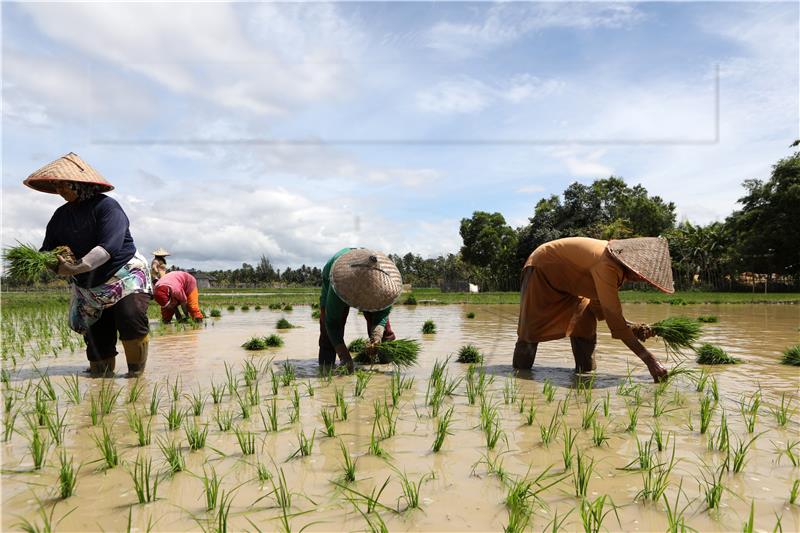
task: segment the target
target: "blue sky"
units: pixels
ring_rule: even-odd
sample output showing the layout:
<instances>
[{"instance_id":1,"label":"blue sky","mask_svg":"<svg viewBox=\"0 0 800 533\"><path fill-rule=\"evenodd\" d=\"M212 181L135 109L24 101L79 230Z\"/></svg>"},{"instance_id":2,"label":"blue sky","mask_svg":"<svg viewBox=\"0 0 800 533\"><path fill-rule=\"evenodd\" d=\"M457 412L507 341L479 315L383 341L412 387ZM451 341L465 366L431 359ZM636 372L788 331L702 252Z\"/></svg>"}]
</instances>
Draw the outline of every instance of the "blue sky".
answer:
<instances>
[{"instance_id":1,"label":"blue sky","mask_svg":"<svg viewBox=\"0 0 800 533\"><path fill-rule=\"evenodd\" d=\"M500 211L513 226L525 223L539 198L561 192L568 184L616 175L676 203L680 217L700 224L722 219L736 207L743 179L765 177L798 134L798 3L560 3L350 3L124 3L3 3L3 89L2 242L40 241L47 221L61 199L28 190L20 184L27 174L65 152L76 151L108 178L130 219L133 238L145 253L164 245L178 265L227 269L265 254L277 265L321 264L343 245L360 245L430 256L459 250L458 221L475 210ZM719 137L715 123L717 70L719 74Z\"/></svg>"}]
</instances>

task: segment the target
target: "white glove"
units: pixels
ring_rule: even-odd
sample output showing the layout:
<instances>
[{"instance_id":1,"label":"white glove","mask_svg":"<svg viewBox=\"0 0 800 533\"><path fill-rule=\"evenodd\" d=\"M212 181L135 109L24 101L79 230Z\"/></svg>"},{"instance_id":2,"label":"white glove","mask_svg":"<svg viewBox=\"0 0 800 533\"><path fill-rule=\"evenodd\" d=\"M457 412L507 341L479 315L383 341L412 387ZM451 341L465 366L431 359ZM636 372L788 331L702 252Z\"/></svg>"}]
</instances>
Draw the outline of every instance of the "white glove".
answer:
<instances>
[{"instance_id":1,"label":"white glove","mask_svg":"<svg viewBox=\"0 0 800 533\"><path fill-rule=\"evenodd\" d=\"M377 325L373 328L372 333L370 337L370 341L374 344L379 344L382 340L385 330L384 326Z\"/></svg>"}]
</instances>

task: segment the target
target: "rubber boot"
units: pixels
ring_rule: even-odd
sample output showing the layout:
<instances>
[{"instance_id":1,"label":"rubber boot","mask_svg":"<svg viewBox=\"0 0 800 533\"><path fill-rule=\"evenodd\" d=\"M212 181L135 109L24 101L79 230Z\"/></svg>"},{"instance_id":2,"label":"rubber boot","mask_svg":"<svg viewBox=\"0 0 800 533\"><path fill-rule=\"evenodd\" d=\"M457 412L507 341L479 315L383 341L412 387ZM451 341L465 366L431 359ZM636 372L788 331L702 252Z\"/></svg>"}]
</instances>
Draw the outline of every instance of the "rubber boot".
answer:
<instances>
[{"instance_id":1,"label":"rubber boot","mask_svg":"<svg viewBox=\"0 0 800 533\"><path fill-rule=\"evenodd\" d=\"M144 336L136 339L122 341L127 363L128 371L127 377L139 377L144 371L148 355L149 335Z\"/></svg>"},{"instance_id":2,"label":"rubber boot","mask_svg":"<svg viewBox=\"0 0 800 533\"><path fill-rule=\"evenodd\" d=\"M577 337L570 337L571 345L575 362L575 372L579 374L593 371L597 368L594 356L594 352L596 344L596 338L589 339Z\"/></svg>"},{"instance_id":3,"label":"rubber boot","mask_svg":"<svg viewBox=\"0 0 800 533\"><path fill-rule=\"evenodd\" d=\"M89 361L89 372L92 377L100 377L113 376L115 367L116 355L108 358L97 361Z\"/></svg>"},{"instance_id":4,"label":"rubber boot","mask_svg":"<svg viewBox=\"0 0 800 533\"><path fill-rule=\"evenodd\" d=\"M530 370L534 364L538 343L531 343L523 341L517 341L514 350L512 363L513 369Z\"/></svg>"}]
</instances>

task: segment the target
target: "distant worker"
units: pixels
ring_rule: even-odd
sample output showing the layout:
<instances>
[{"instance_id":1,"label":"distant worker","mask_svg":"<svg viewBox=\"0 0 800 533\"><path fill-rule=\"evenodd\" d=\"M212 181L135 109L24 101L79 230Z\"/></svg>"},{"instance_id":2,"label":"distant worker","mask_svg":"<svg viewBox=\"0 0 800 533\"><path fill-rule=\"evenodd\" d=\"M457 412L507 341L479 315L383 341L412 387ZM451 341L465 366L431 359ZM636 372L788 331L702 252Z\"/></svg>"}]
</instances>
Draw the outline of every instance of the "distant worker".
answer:
<instances>
[{"instance_id":1,"label":"distant worker","mask_svg":"<svg viewBox=\"0 0 800 533\"><path fill-rule=\"evenodd\" d=\"M319 364L323 367L330 367L335 364L337 355L350 373L355 367L344 340L344 331L350 308L354 307L363 312L367 325L368 344L366 352L373 357L379 343L396 339L388 320L392 305L402 291L402 281L400 273L394 263L384 254L364 248L344 248L335 254L325 265L322 274L322 286L320 300Z\"/></svg>"},{"instance_id":2,"label":"distant worker","mask_svg":"<svg viewBox=\"0 0 800 533\"><path fill-rule=\"evenodd\" d=\"M201 321L204 317L199 307L199 293L196 280L191 274L183 271L174 271L164 274L155 286L154 293L154 298L161 307L162 321L168 324L172 319L174 314L178 321L186 319L190 316L196 321ZM182 310L185 317L181 315Z\"/></svg>"},{"instance_id":3,"label":"distant worker","mask_svg":"<svg viewBox=\"0 0 800 533\"><path fill-rule=\"evenodd\" d=\"M646 324L629 324L623 316L618 292L624 281L644 281L669 295L674 291L668 243L664 238L650 237L606 241L580 237L571 237L552 241L539 246L530 256L523 267L518 335L513 357L513 368L530 369L534 362L539 343L569 336L575 361L575 372L580 373L589 372L596 369L595 354L597 320L605 320L614 338L619 339L646 364L654 381L659 382L666 378L668 372L641 342L654 335Z\"/></svg>"},{"instance_id":4,"label":"distant worker","mask_svg":"<svg viewBox=\"0 0 800 533\"><path fill-rule=\"evenodd\" d=\"M126 358L129 377L139 376L144 370L148 355L149 325L147 314L152 286L145 257L138 253L129 230L129 221L119 202L103 193L113 190L113 186L76 154L70 153L40 168L23 181L25 185L37 191L60 195L66 202L55 211L47 225L41 251L47 251L67 245L79 260L75 265L60 256L56 274L69 279L72 292L69 314L69 327L84 337L90 373L94 376L114 375L117 339L121 340Z\"/></svg>"},{"instance_id":5,"label":"distant worker","mask_svg":"<svg viewBox=\"0 0 800 533\"><path fill-rule=\"evenodd\" d=\"M171 255L168 251L161 247L156 250L153 253L154 258L151 263L151 277L154 284L167 273L167 266L166 257Z\"/></svg>"}]
</instances>

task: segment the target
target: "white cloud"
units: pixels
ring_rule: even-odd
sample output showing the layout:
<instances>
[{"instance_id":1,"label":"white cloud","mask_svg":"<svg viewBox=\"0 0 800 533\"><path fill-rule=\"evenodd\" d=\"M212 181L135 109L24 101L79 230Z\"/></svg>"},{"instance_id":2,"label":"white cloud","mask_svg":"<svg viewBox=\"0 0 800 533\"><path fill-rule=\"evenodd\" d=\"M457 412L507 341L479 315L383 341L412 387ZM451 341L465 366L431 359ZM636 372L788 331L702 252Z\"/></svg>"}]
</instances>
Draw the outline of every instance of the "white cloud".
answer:
<instances>
[{"instance_id":1,"label":"white cloud","mask_svg":"<svg viewBox=\"0 0 800 533\"><path fill-rule=\"evenodd\" d=\"M429 88L418 91L415 97L417 108L423 111L440 114L466 114L479 112L498 103L517 105L552 94L562 89L565 85L562 81L551 79L542 79L529 74L518 74L507 80L490 84L467 76L462 76L442 81Z\"/></svg>"},{"instance_id":2,"label":"white cloud","mask_svg":"<svg viewBox=\"0 0 800 533\"><path fill-rule=\"evenodd\" d=\"M543 186L535 185L528 186L524 186L517 189L517 193L528 194L534 194L542 192L546 190Z\"/></svg>"}]
</instances>

